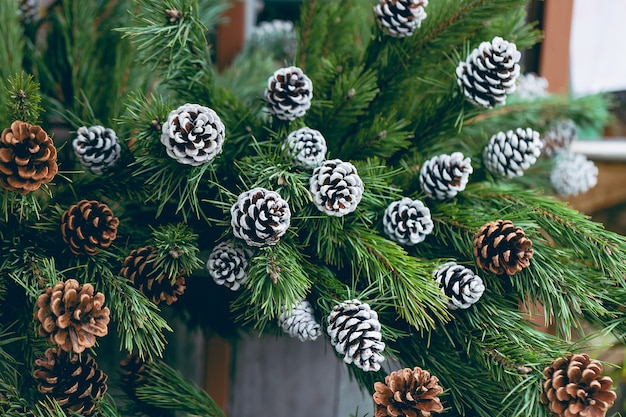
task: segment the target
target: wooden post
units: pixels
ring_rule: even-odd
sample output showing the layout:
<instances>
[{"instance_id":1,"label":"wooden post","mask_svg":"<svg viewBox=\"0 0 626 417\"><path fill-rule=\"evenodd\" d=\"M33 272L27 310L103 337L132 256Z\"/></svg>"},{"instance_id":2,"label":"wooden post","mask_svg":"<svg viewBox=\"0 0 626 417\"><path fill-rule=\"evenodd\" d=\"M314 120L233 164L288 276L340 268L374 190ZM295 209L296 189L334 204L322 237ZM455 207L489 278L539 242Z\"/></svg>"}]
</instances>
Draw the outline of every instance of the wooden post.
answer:
<instances>
[{"instance_id":1,"label":"wooden post","mask_svg":"<svg viewBox=\"0 0 626 417\"><path fill-rule=\"evenodd\" d=\"M573 11L573 0L544 0L544 19L543 23L544 33L544 39L541 47L539 67L539 74L548 80L549 85L548 89L550 93L563 94L567 94L569 90L569 84L570 54L569 50Z\"/></svg>"},{"instance_id":2,"label":"wooden post","mask_svg":"<svg viewBox=\"0 0 626 417\"><path fill-rule=\"evenodd\" d=\"M232 361L232 347L230 342L217 335L211 335L206 342L205 356L206 360L205 365L205 390L222 410L228 415L228 410L230 394L231 365Z\"/></svg>"},{"instance_id":3,"label":"wooden post","mask_svg":"<svg viewBox=\"0 0 626 417\"><path fill-rule=\"evenodd\" d=\"M242 49L245 42L246 3L243 1L235 1L224 14L225 21L219 25L217 29L216 62L218 71L228 67L237 55Z\"/></svg>"}]
</instances>

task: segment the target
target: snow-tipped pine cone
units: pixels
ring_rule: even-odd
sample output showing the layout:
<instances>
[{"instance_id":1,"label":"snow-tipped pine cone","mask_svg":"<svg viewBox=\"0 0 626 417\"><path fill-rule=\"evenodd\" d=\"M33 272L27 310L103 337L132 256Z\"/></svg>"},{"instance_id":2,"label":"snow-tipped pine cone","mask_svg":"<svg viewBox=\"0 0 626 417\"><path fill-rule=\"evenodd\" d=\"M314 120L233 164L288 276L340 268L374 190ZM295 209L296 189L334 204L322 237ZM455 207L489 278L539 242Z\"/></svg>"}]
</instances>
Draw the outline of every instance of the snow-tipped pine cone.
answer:
<instances>
[{"instance_id":1,"label":"snow-tipped pine cone","mask_svg":"<svg viewBox=\"0 0 626 417\"><path fill-rule=\"evenodd\" d=\"M287 137L283 145L295 165L303 169L310 169L319 166L326 158L327 147L325 138L320 131L306 127L291 132Z\"/></svg>"},{"instance_id":2,"label":"snow-tipped pine cone","mask_svg":"<svg viewBox=\"0 0 626 417\"><path fill-rule=\"evenodd\" d=\"M433 230L434 225L430 215L430 210L426 207L422 201L405 197L400 200L392 202L385 211L383 218L383 225L385 233L389 238L401 244L410 246L415 245L423 241Z\"/></svg>"},{"instance_id":3,"label":"snow-tipped pine cone","mask_svg":"<svg viewBox=\"0 0 626 417\"><path fill-rule=\"evenodd\" d=\"M378 4L374 6L374 12L380 26L384 32L391 36L400 38L412 36L416 29L420 27L422 22L427 16L425 8L428 4L428 0L379 0Z\"/></svg>"},{"instance_id":4,"label":"snow-tipped pine cone","mask_svg":"<svg viewBox=\"0 0 626 417\"><path fill-rule=\"evenodd\" d=\"M237 238L242 239L250 246L259 247L270 245L275 245L286 232L290 224L291 212L288 204L277 192L258 187L238 195L238 201L230 208L233 233Z\"/></svg>"},{"instance_id":5,"label":"snow-tipped pine cone","mask_svg":"<svg viewBox=\"0 0 626 417\"><path fill-rule=\"evenodd\" d=\"M561 152L557 157L550 175L550 180L554 189L560 196L565 197L572 196L587 192L597 184L598 168L592 160L588 160L585 155L572 152Z\"/></svg>"},{"instance_id":6,"label":"snow-tipped pine cone","mask_svg":"<svg viewBox=\"0 0 626 417\"><path fill-rule=\"evenodd\" d=\"M534 164L541 153L543 143L538 132L530 128L518 128L514 130L502 131L492 136L488 144L484 149L483 154L483 160L486 168L492 173L510 178L523 175L525 170Z\"/></svg>"},{"instance_id":7,"label":"snow-tipped pine cone","mask_svg":"<svg viewBox=\"0 0 626 417\"><path fill-rule=\"evenodd\" d=\"M284 332L295 338L297 337L300 341L312 341L317 339L321 334L321 327L316 321L313 308L310 302L306 300L304 300L295 305L290 309L286 309L278 316L278 323L282 328Z\"/></svg>"},{"instance_id":8,"label":"snow-tipped pine cone","mask_svg":"<svg viewBox=\"0 0 626 417\"><path fill-rule=\"evenodd\" d=\"M315 168L309 182L311 192L315 206L321 211L331 216L341 217L354 211L361 200L364 189L363 184L354 165L349 162L345 162L339 159L325 160L319 167Z\"/></svg>"},{"instance_id":9,"label":"snow-tipped pine cone","mask_svg":"<svg viewBox=\"0 0 626 417\"><path fill-rule=\"evenodd\" d=\"M89 127L82 126L77 131L77 136L72 142L74 152L80 163L81 167L95 174L99 174L114 166L121 154L121 148L116 133L112 129L97 125Z\"/></svg>"},{"instance_id":10,"label":"snow-tipped pine cone","mask_svg":"<svg viewBox=\"0 0 626 417\"><path fill-rule=\"evenodd\" d=\"M481 278L470 269L451 261L442 265L434 271L433 275L443 293L448 297L448 308L452 310L462 309L466 309L478 301L484 292L485 287Z\"/></svg>"},{"instance_id":11,"label":"snow-tipped pine cone","mask_svg":"<svg viewBox=\"0 0 626 417\"><path fill-rule=\"evenodd\" d=\"M542 139L544 144L543 150L543 154L548 157L553 157L562 152L567 152L570 150L572 142L578 138L578 129L575 123L570 119L563 119L565 120L560 120L553 126L545 132Z\"/></svg>"},{"instance_id":12,"label":"snow-tipped pine cone","mask_svg":"<svg viewBox=\"0 0 626 417\"><path fill-rule=\"evenodd\" d=\"M232 242L228 241L224 241L215 246L210 255L206 265L208 271L216 284L224 286L233 291L237 291L245 282L247 278L246 268L247 264L246 253L241 249L234 246Z\"/></svg>"},{"instance_id":13,"label":"snow-tipped pine cone","mask_svg":"<svg viewBox=\"0 0 626 417\"><path fill-rule=\"evenodd\" d=\"M279 119L284 120L291 121L303 116L310 107L313 94L313 86L311 80L307 77L299 67L291 66L275 71L273 75L268 78L268 83L264 94L268 111Z\"/></svg>"},{"instance_id":14,"label":"snow-tipped pine cone","mask_svg":"<svg viewBox=\"0 0 626 417\"><path fill-rule=\"evenodd\" d=\"M473 169L471 165L471 159L459 152L455 152L449 155L445 154L436 156L424 162L420 171L419 181L422 188L425 193L432 198L443 200L455 197L460 192L464 190L469 180L469 176L473 173Z\"/></svg>"}]
</instances>

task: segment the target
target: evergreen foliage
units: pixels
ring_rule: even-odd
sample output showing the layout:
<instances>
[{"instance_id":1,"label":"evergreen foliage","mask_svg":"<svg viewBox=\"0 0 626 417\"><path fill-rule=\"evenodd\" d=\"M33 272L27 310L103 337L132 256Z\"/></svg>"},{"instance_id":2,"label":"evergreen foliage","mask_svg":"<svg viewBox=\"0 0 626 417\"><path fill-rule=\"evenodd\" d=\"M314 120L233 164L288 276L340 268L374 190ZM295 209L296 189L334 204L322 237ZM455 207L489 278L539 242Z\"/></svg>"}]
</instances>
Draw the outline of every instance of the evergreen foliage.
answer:
<instances>
[{"instance_id":1,"label":"evergreen foliage","mask_svg":"<svg viewBox=\"0 0 626 417\"><path fill-rule=\"evenodd\" d=\"M302 1L294 62L277 62L262 51L246 51L228 70L216 71L212 41L227 0L150 0L84 1L61 0L44 12L39 22L20 26L15 3L1 1L0 104L9 111L0 113L3 129L17 118L53 130L61 171L53 182L26 196L3 189L0 206L0 411L7 416L64 416L61 407L38 392L32 374L34 362L51 344L38 334L33 316L40 293L66 277L93 284L105 297L119 351L137 355L145 364L143 383L127 398L104 397L95 415L111 417L148 411L164 415L224 416L214 401L162 360L171 328L160 309L119 272L131 250L150 245L157 252L152 265L166 285L184 275L190 293L199 285L207 294L185 294L171 307L196 324L232 335L244 330L280 335L279 314L306 298L323 329L335 304L354 299L368 303L379 317L387 362L379 372L366 372L349 364L349 371L367 392L397 366L425 368L441 382L445 416L547 417L550 411L540 402L542 371L554 359L585 348L590 339L582 330L586 323L626 344L626 240L546 194L548 161L541 161L518 179L495 178L483 167L482 149L494 133L522 127L544 132L556 120L568 118L585 128L599 128L607 118L607 100L601 96L583 97L549 96L526 102L511 96L506 106L482 109L466 101L455 79L455 67L481 42L500 36L524 50L540 40L540 32L525 20L527 0L432 0L426 9L428 15L412 37L401 39L386 36L374 20L371 0ZM233 243L250 253L243 289L228 295L201 271L207 259L200 259L221 241L233 239L230 210L238 195L257 186L277 192L288 204L292 214L288 231L276 244L253 249L240 239ZM354 163L365 190L355 211L343 217L328 216L315 208L309 186L311 170L296 167L282 144L289 133L304 126L320 130L327 141L328 158ZM187 102L213 108L227 128L222 152L211 162L191 168L168 157L161 142L162 126L171 111ZM533 242L534 256L529 267L514 275L497 275L477 269L473 254L473 236L484 224L499 219L512 220ZM63 244L59 222L63 211L83 198L104 201L121 221L114 244L92 256L74 255ZM263 88L275 69L291 65L300 67L313 83L313 104L304 117L290 122L271 117L263 107ZM459 151L471 158L473 171L466 189L447 201L429 198L419 186L419 168L430 157ZM71 149L72 131L98 123L116 130L123 153L115 168L101 175L82 171ZM422 201L429 208L435 229L421 243L406 247L386 238L382 222L386 207L404 197ZM487 290L469 309L452 311L432 272L452 260L479 273ZM555 326L555 335L540 331L530 318L543 314L544 324ZM210 298L219 314L197 314ZM96 346L91 351L102 356L108 353Z\"/></svg>"}]
</instances>

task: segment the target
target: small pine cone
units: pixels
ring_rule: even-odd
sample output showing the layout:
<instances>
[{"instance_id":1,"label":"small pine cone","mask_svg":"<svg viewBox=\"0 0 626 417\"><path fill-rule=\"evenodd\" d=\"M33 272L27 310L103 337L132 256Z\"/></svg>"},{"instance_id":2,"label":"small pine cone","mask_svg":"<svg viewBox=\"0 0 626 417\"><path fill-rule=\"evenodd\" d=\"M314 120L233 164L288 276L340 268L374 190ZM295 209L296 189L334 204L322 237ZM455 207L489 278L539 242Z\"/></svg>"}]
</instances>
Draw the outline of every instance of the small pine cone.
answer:
<instances>
[{"instance_id":1,"label":"small pine cone","mask_svg":"<svg viewBox=\"0 0 626 417\"><path fill-rule=\"evenodd\" d=\"M471 159L459 152L455 152L449 155L445 154L436 156L426 161L423 165L420 171L419 181L422 188L425 193L432 198L443 200L452 198L465 189L470 176L473 171L471 164Z\"/></svg>"},{"instance_id":2,"label":"small pine cone","mask_svg":"<svg viewBox=\"0 0 626 417\"><path fill-rule=\"evenodd\" d=\"M383 31L391 36L400 38L412 36L415 30L421 26L421 23L427 16L425 8L428 4L428 0L379 0L379 4L374 7L374 11L377 19Z\"/></svg>"},{"instance_id":3,"label":"small pine cone","mask_svg":"<svg viewBox=\"0 0 626 417\"><path fill-rule=\"evenodd\" d=\"M9 128L3 130L0 139L0 185L7 190L15 190L22 195L39 189L42 184L49 183L58 172L57 159L57 152L52 140L40 126L35 126L19 121L14 121Z\"/></svg>"},{"instance_id":4,"label":"small pine cone","mask_svg":"<svg viewBox=\"0 0 626 417\"><path fill-rule=\"evenodd\" d=\"M390 373L385 379L385 383L376 382L374 386L375 390L373 397L375 404L375 417L431 417L432 413L440 413L444 410L438 395L444 392L437 377L431 375L428 371L417 367L413 369L407 368Z\"/></svg>"},{"instance_id":5,"label":"small pine cone","mask_svg":"<svg viewBox=\"0 0 626 417\"><path fill-rule=\"evenodd\" d=\"M285 141L283 147L287 149L287 153L295 165L303 169L308 169L317 167L325 160L327 149L326 141L322 134L317 130L306 127L290 132Z\"/></svg>"},{"instance_id":6,"label":"small pine cone","mask_svg":"<svg viewBox=\"0 0 626 417\"><path fill-rule=\"evenodd\" d=\"M424 205L422 201L405 197L400 200L392 202L385 211L383 219L383 225L385 233L390 239L402 244L410 246L415 245L423 241L433 230L433 222L431 218L429 208Z\"/></svg>"},{"instance_id":7,"label":"small pine cone","mask_svg":"<svg viewBox=\"0 0 626 417\"><path fill-rule=\"evenodd\" d=\"M268 80L268 85L264 94L269 112L282 120L291 121L303 116L310 107L312 98L313 88L311 80L304 74L300 68L292 66L277 70Z\"/></svg>"},{"instance_id":8,"label":"small pine cone","mask_svg":"<svg viewBox=\"0 0 626 417\"><path fill-rule=\"evenodd\" d=\"M40 322L39 331L40 336L48 337L49 341L58 345L62 350L80 353L86 349L94 346L96 342L96 337L101 337L107 335L110 318L110 311L108 307L103 307L105 300L104 294L95 291L91 284L80 285L75 279L70 279L58 283L53 287L49 287L38 297L37 304L38 308L34 317Z\"/></svg>"},{"instance_id":9,"label":"small pine cone","mask_svg":"<svg viewBox=\"0 0 626 417\"><path fill-rule=\"evenodd\" d=\"M571 152L564 152L557 157L556 162L551 172L550 177L551 183L556 192L563 197L573 196L578 194L587 192L597 184L598 169L594 162L587 159L585 155Z\"/></svg>"},{"instance_id":10,"label":"small pine cone","mask_svg":"<svg viewBox=\"0 0 626 417\"><path fill-rule=\"evenodd\" d=\"M550 129L545 132L543 138L544 147L543 148L543 154L548 157L553 157L562 152L569 152L572 142L578 138L578 131L577 127L573 121L569 119L559 121Z\"/></svg>"},{"instance_id":11,"label":"small pine cone","mask_svg":"<svg viewBox=\"0 0 626 417\"><path fill-rule=\"evenodd\" d=\"M250 34L244 46L244 52L260 51L272 57L275 61L282 62L291 62L295 56L297 51L297 34L293 22L286 20L272 20L268 21L259 22L257 26L253 27Z\"/></svg>"},{"instance_id":12,"label":"small pine cone","mask_svg":"<svg viewBox=\"0 0 626 417\"><path fill-rule=\"evenodd\" d=\"M116 238L117 230L119 223L119 219L115 217L110 208L105 204L97 201L81 200L64 212L61 218L61 231L64 242L69 245L70 250L77 255L86 254L93 257L98 251L98 249L108 248Z\"/></svg>"},{"instance_id":13,"label":"small pine cone","mask_svg":"<svg viewBox=\"0 0 626 417\"><path fill-rule=\"evenodd\" d=\"M121 148L116 134L112 129L97 125L89 127L82 126L77 131L77 137L73 140L72 144L74 152L80 163L81 167L95 174L99 174L114 166L121 154Z\"/></svg>"},{"instance_id":14,"label":"small pine cone","mask_svg":"<svg viewBox=\"0 0 626 417\"><path fill-rule=\"evenodd\" d=\"M246 253L241 249L236 247L230 242L220 242L212 251L207 262L206 267L216 284L225 286L233 291L237 291L246 281L247 277L246 270L247 264Z\"/></svg>"},{"instance_id":15,"label":"small pine cone","mask_svg":"<svg viewBox=\"0 0 626 417\"><path fill-rule=\"evenodd\" d=\"M235 236L245 241L249 246L260 247L271 245L275 245L286 232L290 224L291 212L287 202L276 192L258 187L240 194L237 201L231 208L231 225Z\"/></svg>"},{"instance_id":16,"label":"small pine cone","mask_svg":"<svg viewBox=\"0 0 626 417\"><path fill-rule=\"evenodd\" d=\"M298 304L294 305L291 309L283 311L278 318L278 323L282 328L284 332L295 338L297 337L300 341L315 341L321 334L321 327L316 321L313 308L310 302L305 299Z\"/></svg>"},{"instance_id":17,"label":"small pine cone","mask_svg":"<svg viewBox=\"0 0 626 417\"><path fill-rule=\"evenodd\" d=\"M524 101L531 101L539 98L548 96L548 80L545 78L534 73L529 73L525 74L520 74L517 79L515 94L515 96Z\"/></svg>"},{"instance_id":18,"label":"small pine cone","mask_svg":"<svg viewBox=\"0 0 626 417\"><path fill-rule=\"evenodd\" d=\"M478 48L474 49L465 61L460 63L456 69L457 81L467 99L477 105L489 108L499 105L504 105L506 101L506 95L514 92L516 88L516 81L520 73L519 62L522 54L516 49L516 45L499 37L495 37L491 42L482 42Z\"/></svg>"},{"instance_id":19,"label":"small pine cone","mask_svg":"<svg viewBox=\"0 0 626 417\"><path fill-rule=\"evenodd\" d=\"M475 234L473 244L474 248L473 252L478 266L482 269L497 274L505 274L512 275L529 266L534 252L531 240L526 237L522 228L514 226L512 222L507 220L497 220L483 225L479 231Z\"/></svg>"},{"instance_id":20,"label":"small pine cone","mask_svg":"<svg viewBox=\"0 0 626 417\"><path fill-rule=\"evenodd\" d=\"M134 354L132 355L128 354L124 359L120 361L121 373L121 386L125 393L132 398L136 398L136 388L140 386L145 378L145 363L139 356Z\"/></svg>"},{"instance_id":21,"label":"small pine cone","mask_svg":"<svg viewBox=\"0 0 626 417\"><path fill-rule=\"evenodd\" d=\"M170 112L167 120L162 126L161 142L165 147L167 154L181 164L197 166L210 162L221 152L225 136L225 128L219 117L213 109L197 104L191 104L187 103Z\"/></svg>"},{"instance_id":22,"label":"small pine cone","mask_svg":"<svg viewBox=\"0 0 626 417\"><path fill-rule=\"evenodd\" d=\"M98 403L103 397L107 390L107 375L100 370L94 358L86 352L81 355L74 353L67 353L60 349L50 348L45 351L45 358L36 359L33 375L38 382L38 391L55 399L58 404L69 415L75 413L85 416L92 415Z\"/></svg>"},{"instance_id":23,"label":"small pine cone","mask_svg":"<svg viewBox=\"0 0 626 417\"><path fill-rule=\"evenodd\" d=\"M362 303L358 300L354 299L346 301L335 306L328 317L328 323L327 332L330 337L330 341L338 353L343 356L344 363L353 364L364 371L380 371L380 364L384 359L381 353L385 347L380 330L381 326L376 312L370 308L369 304Z\"/></svg>"},{"instance_id":24,"label":"small pine cone","mask_svg":"<svg viewBox=\"0 0 626 417\"><path fill-rule=\"evenodd\" d=\"M535 131L530 128L517 128L515 131L511 130L504 132L502 131L492 136L488 144L484 149L483 154L484 163L487 169L492 173L510 178L523 175L525 170L535 163L541 152L543 144L540 138L539 132Z\"/></svg>"},{"instance_id":25,"label":"small pine cone","mask_svg":"<svg viewBox=\"0 0 626 417\"><path fill-rule=\"evenodd\" d=\"M19 8L18 10L21 21L27 24L31 24L36 23L39 19L42 6L41 4L41 0L19 0Z\"/></svg>"},{"instance_id":26,"label":"small pine cone","mask_svg":"<svg viewBox=\"0 0 626 417\"><path fill-rule=\"evenodd\" d=\"M175 277L170 278L165 274L155 269L156 250L150 246L146 246L131 251L124 261L119 274L132 282L134 286L156 305L163 301L168 305L173 304L185 292L185 288L186 281L184 276L180 273Z\"/></svg>"},{"instance_id":27,"label":"small pine cone","mask_svg":"<svg viewBox=\"0 0 626 417\"><path fill-rule=\"evenodd\" d=\"M545 368L543 372L544 376L543 389L541 397L542 402L558 417L604 417L607 411L613 404L617 396L611 389L613 382L611 378L607 376L602 377L603 367L599 361L590 359L588 355L583 353L570 355L566 358L559 358L553 361L551 365Z\"/></svg>"},{"instance_id":28,"label":"small pine cone","mask_svg":"<svg viewBox=\"0 0 626 417\"><path fill-rule=\"evenodd\" d=\"M331 216L341 217L354 211L361 200L364 191L364 187L355 167L350 162L344 162L339 159L325 160L321 165L314 170L309 182L311 192L313 196L314 203L319 210Z\"/></svg>"},{"instance_id":29,"label":"small pine cone","mask_svg":"<svg viewBox=\"0 0 626 417\"><path fill-rule=\"evenodd\" d=\"M479 300L485 289L482 279L470 269L452 262L448 262L434 271L434 277L443 293L449 298L448 308L452 310L462 309L466 309Z\"/></svg>"}]
</instances>

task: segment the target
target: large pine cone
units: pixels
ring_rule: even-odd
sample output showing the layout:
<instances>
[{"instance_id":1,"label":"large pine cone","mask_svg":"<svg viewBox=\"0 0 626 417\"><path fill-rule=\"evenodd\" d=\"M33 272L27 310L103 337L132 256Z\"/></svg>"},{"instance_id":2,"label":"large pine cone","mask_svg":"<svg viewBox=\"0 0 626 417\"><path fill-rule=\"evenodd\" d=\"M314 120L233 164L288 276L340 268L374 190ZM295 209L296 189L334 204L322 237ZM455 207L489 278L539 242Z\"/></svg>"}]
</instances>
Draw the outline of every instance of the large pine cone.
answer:
<instances>
[{"instance_id":1,"label":"large pine cone","mask_svg":"<svg viewBox=\"0 0 626 417\"><path fill-rule=\"evenodd\" d=\"M613 381L609 376L602 376L603 366L599 361L593 360L586 354L575 354L564 358L558 358L549 366L545 368L543 372L545 379L543 383L542 402L548 406L549 410L559 417L604 417L607 411L613 404L617 396L611 389Z\"/></svg>"},{"instance_id":2,"label":"large pine cone","mask_svg":"<svg viewBox=\"0 0 626 417\"><path fill-rule=\"evenodd\" d=\"M487 271L497 274L505 274L512 275L529 266L534 252L531 240L526 237L522 228L514 226L512 222L507 220L497 220L486 224L475 234L473 243L474 247L473 251L478 266Z\"/></svg>"},{"instance_id":3,"label":"large pine cone","mask_svg":"<svg viewBox=\"0 0 626 417\"><path fill-rule=\"evenodd\" d=\"M361 200L364 189L362 181L358 175L357 171L353 164L336 159L324 161L321 166L315 168L309 182L310 188L313 198L314 203L319 210L331 216L341 217L354 211Z\"/></svg>"},{"instance_id":4,"label":"large pine cone","mask_svg":"<svg viewBox=\"0 0 626 417\"><path fill-rule=\"evenodd\" d=\"M467 99L476 104L488 108L505 104L506 100L506 95L514 92L516 88L516 80L520 73L519 62L522 54L516 49L516 45L499 37L495 37L491 42L482 42L478 48L474 49L465 61L460 63L456 69L457 81Z\"/></svg>"},{"instance_id":5,"label":"large pine cone","mask_svg":"<svg viewBox=\"0 0 626 417\"><path fill-rule=\"evenodd\" d=\"M313 86L311 80L298 67L290 66L291 67L282 68L274 72L272 76L268 78L268 85L264 94L268 110L272 114L282 120L291 121L303 116L310 107L313 93Z\"/></svg>"},{"instance_id":6,"label":"large pine cone","mask_svg":"<svg viewBox=\"0 0 626 417\"><path fill-rule=\"evenodd\" d=\"M67 412L73 412L86 416L91 415L98 403L103 397L107 390L107 375L99 369L93 357L87 353L80 355L76 353L68 353L58 349L50 348L45 351L45 358L35 359L35 367L33 375L38 382L38 391L52 397Z\"/></svg>"},{"instance_id":7,"label":"large pine cone","mask_svg":"<svg viewBox=\"0 0 626 417\"><path fill-rule=\"evenodd\" d=\"M403 199L391 203L385 211L383 218L383 224L384 230L387 236L398 243L411 246L422 242L433 229L433 222L430 215L430 210L419 200L413 200L405 196Z\"/></svg>"},{"instance_id":8,"label":"large pine cone","mask_svg":"<svg viewBox=\"0 0 626 417\"><path fill-rule=\"evenodd\" d=\"M455 152L449 155L445 154L436 156L426 161L423 165L420 171L419 181L424 192L429 196L436 199L441 200L452 198L460 192L464 190L473 171L471 164L471 159L459 152Z\"/></svg>"},{"instance_id":9,"label":"large pine cone","mask_svg":"<svg viewBox=\"0 0 626 417\"><path fill-rule=\"evenodd\" d=\"M570 150L572 142L578 139L578 129L575 123L569 119L559 121L551 128L544 133L543 138L543 154L548 157L552 157L562 152L567 152Z\"/></svg>"},{"instance_id":10,"label":"large pine cone","mask_svg":"<svg viewBox=\"0 0 626 417\"><path fill-rule=\"evenodd\" d=\"M381 327L377 313L367 304L354 299L336 305L328 316L327 332L330 337L330 341L338 353L343 356L344 363L353 364L364 371L380 371L380 364L384 359L381 353L385 349L385 344L382 340Z\"/></svg>"},{"instance_id":11,"label":"large pine cone","mask_svg":"<svg viewBox=\"0 0 626 417\"><path fill-rule=\"evenodd\" d=\"M461 309L466 309L478 301L484 292L485 288L482 279L470 269L452 262L448 262L434 271L434 277L443 293L449 298L448 308L452 310Z\"/></svg>"},{"instance_id":12,"label":"large pine cone","mask_svg":"<svg viewBox=\"0 0 626 417\"><path fill-rule=\"evenodd\" d=\"M77 255L86 254L92 256L96 254L100 248L108 248L116 238L117 230L119 223L119 219L115 217L110 208L105 204L97 201L81 200L64 212L61 218L61 230L64 242L69 245L71 252Z\"/></svg>"},{"instance_id":13,"label":"large pine cone","mask_svg":"<svg viewBox=\"0 0 626 417\"><path fill-rule=\"evenodd\" d=\"M156 305L163 301L168 305L173 304L185 291L186 279L180 272L176 277L170 277L155 268L156 250L150 246L146 246L131 251L124 261L119 274L132 282L134 286Z\"/></svg>"},{"instance_id":14,"label":"large pine cone","mask_svg":"<svg viewBox=\"0 0 626 417\"><path fill-rule=\"evenodd\" d=\"M439 413L443 411L443 406L438 396L444 390L438 385L439 379L428 372L416 366L414 369L407 368L390 373L385 379L385 383L375 382L373 398L375 403L375 417L431 417L432 413Z\"/></svg>"},{"instance_id":15,"label":"large pine cone","mask_svg":"<svg viewBox=\"0 0 626 417\"><path fill-rule=\"evenodd\" d=\"M105 336L108 332L108 324L110 320L110 311L108 307L104 307L105 298L103 294L96 292L91 284L80 285L75 279L60 282L40 295L37 301L38 309L34 317L40 322L39 331L40 335L49 338L50 342L57 344L62 350L80 353L96 344L96 337Z\"/></svg>"},{"instance_id":16,"label":"large pine cone","mask_svg":"<svg viewBox=\"0 0 626 417\"><path fill-rule=\"evenodd\" d=\"M428 0L379 0L379 4L374 7L374 11L377 19L383 31L391 36L400 38L412 36L415 30L421 26L421 22L428 16L424 8L428 5Z\"/></svg>"},{"instance_id":17,"label":"large pine cone","mask_svg":"<svg viewBox=\"0 0 626 417\"><path fill-rule=\"evenodd\" d=\"M121 152L121 148L114 130L97 125L89 127L82 126L77 131L77 137L73 140L72 144L74 152L80 163L81 167L95 174L99 174L111 167L116 163L120 156Z\"/></svg>"},{"instance_id":18,"label":"large pine cone","mask_svg":"<svg viewBox=\"0 0 626 417\"><path fill-rule=\"evenodd\" d=\"M593 161L587 159L585 155L579 154L572 152L563 152L557 156L555 164L552 169L550 176L551 183L556 192L563 197L573 196L581 193L585 193L597 184L598 168Z\"/></svg>"},{"instance_id":19,"label":"large pine cone","mask_svg":"<svg viewBox=\"0 0 626 417\"><path fill-rule=\"evenodd\" d=\"M215 111L207 107L196 104L187 103L170 112L167 120L162 126L161 142L164 146L168 155L182 164L197 166L210 162L221 152L225 134L225 128Z\"/></svg>"},{"instance_id":20,"label":"large pine cone","mask_svg":"<svg viewBox=\"0 0 626 417\"><path fill-rule=\"evenodd\" d=\"M493 173L510 178L523 175L525 170L535 163L541 152L543 144L540 138L539 132L535 131L530 128L523 129L518 127L515 131L511 130L505 132L501 131L491 137L490 141L483 151L483 158L486 168Z\"/></svg>"},{"instance_id":21,"label":"large pine cone","mask_svg":"<svg viewBox=\"0 0 626 417\"><path fill-rule=\"evenodd\" d=\"M306 300L304 300L295 305L291 309L287 309L280 314L278 318L278 323L282 328L284 332L295 338L297 337L300 341L312 341L317 339L321 334L321 327L316 321L313 308L310 302Z\"/></svg>"},{"instance_id":22,"label":"large pine cone","mask_svg":"<svg viewBox=\"0 0 626 417\"><path fill-rule=\"evenodd\" d=\"M233 291L237 291L245 282L247 278L246 268L247 264L246 253L241 249L236 247L229 241L219 243L212 251L206 265L208 271L216 284L225 286Z\"/></svg>"},{"instance_id":23,"label":"large pine cone","mask_svg":"<svg viewBox=\"0 0 626 417\"><path fill-rule=\"evenodd\" d=\"M287 149L288 154L296 166L305 169L315 168L321 164L326 158L327 147L325 138L320 131L306 127L294 131L289 134L286 139L283 146Z\"/></svg>"},{"instance_id":24,"label":"large pine cone","mask_svg":"<svg viewBox=\"0 0 626 417\"><path fill-rule=\"evenodd\" d=\"M39 189L41 185L50 182L56 174L58 170L56 159L58 154L52 140L40 126L35 126L19 121L14 121L9 128L3 130L0 139L0 185L7 190L15 190L22 195Z\"/></svg>"},{"instance_id":25,"label":"large pine cone","mask_svg":"<svg viewBox=\"0 0 626 417\"><path fill-rule=\"evenodd\" d=\"M270 245L275 245L286 232L290 224L291 212L287 202L276 192L258 187L239 195L237 202L231 208L231 225L235 236L244 240L249 246L260 247Z\"/></svg>"}]
</instances>

